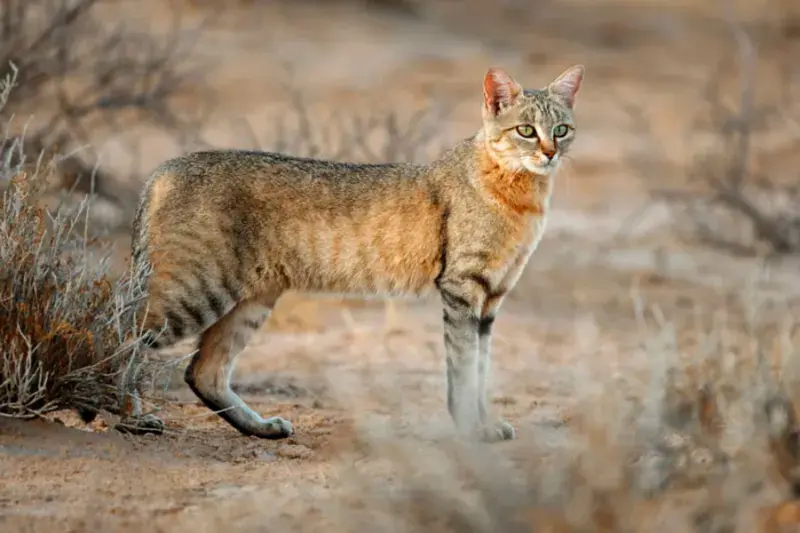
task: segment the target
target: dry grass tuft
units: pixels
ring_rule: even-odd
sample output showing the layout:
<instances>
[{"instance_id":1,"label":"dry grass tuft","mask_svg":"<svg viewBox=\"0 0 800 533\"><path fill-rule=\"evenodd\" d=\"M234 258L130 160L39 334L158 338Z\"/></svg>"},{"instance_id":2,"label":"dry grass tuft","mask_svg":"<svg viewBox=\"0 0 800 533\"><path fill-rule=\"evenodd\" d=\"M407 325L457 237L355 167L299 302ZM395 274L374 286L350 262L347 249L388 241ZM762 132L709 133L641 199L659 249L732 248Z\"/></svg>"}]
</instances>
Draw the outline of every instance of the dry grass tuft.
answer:
<instances>
[{"instance_id":1,"label":"dry grass tuft","mask_svg":"<svg viewBox=\"0 0 800 533\"><path fill-rule=\"evenodd\" d=\"M137 303L142 294L142 272L132 272L118 280L110 279L106 257L98 256L94 244L86 238L86 221L90 204L88 199L75 209L57 208L54 212L41 207L41 195L53 166L40 159L31 171L25 160L23 141L18 137L7 137L0 145L0 181L9 184L0 199L0 416L31 418L62 408L76 408L88 420L100 409L116 410L118 388L129 379L144 379L144 360L140 354ZM7 99L15 80L13 72L0 83L0 110Z\"/></svg>"},{"instance_id":2,"label":"dry grass tuft","mask_svg":"<svg viewBox=\"0 0 800 533\"><path fill-rule=\"evenodd\" d=\"M641 353L623 377L605 377L602 371L571 369L574 406L562 424L544 423L521 433L519 441L491 445L464 442L450 436L419 439L398 426L365 422L349 463L347 499L353 510L330 509L330 519L345 531L506 532L634 532L766 532L789 531L800 523L800 430L795 413L800 390L792 344L796 323L772 318L746 326L739 323L717 323L685 339L680 327L656 315L643 321Z\"/></svg>"}]
</instances>

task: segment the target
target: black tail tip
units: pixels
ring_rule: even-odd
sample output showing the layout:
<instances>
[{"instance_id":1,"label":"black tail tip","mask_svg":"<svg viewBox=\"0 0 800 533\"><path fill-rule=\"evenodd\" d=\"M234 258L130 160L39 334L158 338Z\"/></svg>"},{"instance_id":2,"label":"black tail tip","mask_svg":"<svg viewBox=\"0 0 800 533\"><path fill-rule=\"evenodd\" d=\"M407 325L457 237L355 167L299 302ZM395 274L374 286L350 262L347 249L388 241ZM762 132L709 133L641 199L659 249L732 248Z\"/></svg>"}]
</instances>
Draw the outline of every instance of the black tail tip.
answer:
<instances>
[{"instance_id":1,"label":"black tail tip","mask_svg":"<svg viewBox=\"0 0 800 533\"><path fill-rule=\"evenodd\" d=\"M84 424L89 424L93 422L96 418L98 413L96 409L85 407L79 407L76 409L79 416Z\"/></svg>"}]
</instances>

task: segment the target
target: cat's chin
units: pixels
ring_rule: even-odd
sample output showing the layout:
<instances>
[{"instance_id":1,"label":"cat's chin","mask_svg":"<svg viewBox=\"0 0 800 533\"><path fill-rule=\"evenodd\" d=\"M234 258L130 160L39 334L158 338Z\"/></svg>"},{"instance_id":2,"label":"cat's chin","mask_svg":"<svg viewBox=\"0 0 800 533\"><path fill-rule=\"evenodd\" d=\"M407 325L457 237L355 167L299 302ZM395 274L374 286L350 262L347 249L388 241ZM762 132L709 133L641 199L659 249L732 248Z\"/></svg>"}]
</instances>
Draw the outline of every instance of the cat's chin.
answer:
<instances>
[{"instance_id":1,"label":"cat's chin","mask_svg":"<svg viewBox=\"0 0 800 533\"><path fill-rule=\"evenodd\" d=\"M558 166L558 162L551 162L545 165L539 165L528 161L524 161L522 165L525 170L532 174L539 176L548 176L554 173Z\"/></svg>"}]
</instances>

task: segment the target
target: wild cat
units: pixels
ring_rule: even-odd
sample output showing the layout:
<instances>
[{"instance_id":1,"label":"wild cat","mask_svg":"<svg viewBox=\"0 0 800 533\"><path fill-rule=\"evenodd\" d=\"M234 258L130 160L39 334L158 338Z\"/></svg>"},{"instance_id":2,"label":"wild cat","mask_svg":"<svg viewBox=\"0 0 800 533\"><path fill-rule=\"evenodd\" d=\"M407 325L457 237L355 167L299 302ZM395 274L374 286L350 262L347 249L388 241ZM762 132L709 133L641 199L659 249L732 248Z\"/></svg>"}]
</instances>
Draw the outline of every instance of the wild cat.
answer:
<instances>
[{"instance_id":1,"label":"wild cat","mask_svg":"<svg viewBox=\"0 0 800 533\"><path fill-rule=\"evenodd\" d=\"M262 418L231 390L230 380L235 360L285 291L421 296L438 290L443 306L447 406L457 428L471 436L490 441L515 438L515 430L507 421L493 419L489 409L489 380L492 325L506 295L513 288L545 230L554 174L575 139L574 103L585 73L582 65L569 68L543 89L525 89L501 68L489 68L483 82L482 128L429 164L358 164L292 157L276 153L236 150L202 151L168 160L156 168L143 190L133 225L132 254L134 265L149 267L146 328L152 348L165 348L192 334L200 334L199 348L185 371L185 380L200 400L242 434L272 439L293 435L292 423L279 417ZM136 400L127 414L130 420L143 420ZM147 424L156 429L161 421L149 417Z\"/></svg>"}]
</instances>

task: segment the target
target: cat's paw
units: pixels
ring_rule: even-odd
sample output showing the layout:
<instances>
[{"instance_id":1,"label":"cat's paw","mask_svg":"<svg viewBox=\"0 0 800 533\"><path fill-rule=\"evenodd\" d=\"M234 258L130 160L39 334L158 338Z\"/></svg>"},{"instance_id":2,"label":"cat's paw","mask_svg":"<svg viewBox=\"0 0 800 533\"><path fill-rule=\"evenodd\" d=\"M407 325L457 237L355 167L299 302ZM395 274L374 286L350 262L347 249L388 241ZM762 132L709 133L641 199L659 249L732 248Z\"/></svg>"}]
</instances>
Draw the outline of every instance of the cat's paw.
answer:
<instances>
[{"instance_id":1,"label":"cat's paw","mask_svg":"<svg viewBox=\"0 0 800 533\"><path fill-rule=\"evenodd\" d=\"M161 435L165 428L164 422L159 418L151 414L146 414L135 417L126 417L119 421L113 428L118 431L135 435L154 434Z\"/></svg>"},{"instance_id":2,"label":"cat's paw","mask_svg":"<svg viewBox=\"0 0 800 533\"><path fill-rule=\"evenodd\" d=\"M494 423L483 426L481 430L480 438L485 442L497 442L501 441L512 440L516 438L516 432L514 427L508 422L504 420L501 420Z\"/></svg>"},{"instance_id":3,"label":"cat's paw","mask_svg":"<svg viewBox=\"0 0 800 533\"><path fill-rule=\"evenodd\" d=\"M279 417L272 417L262 421L262 423L258 430L247 433L260 438L272 440L283 439L290 437L295 433L292 424L288 421Z\"/></svg>"}]
</instances>

